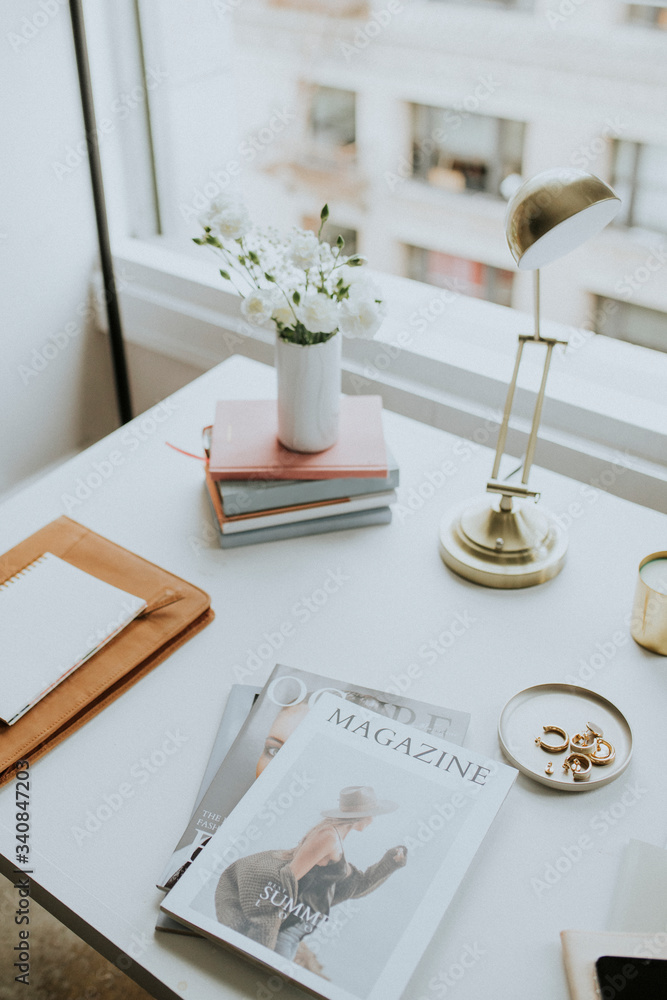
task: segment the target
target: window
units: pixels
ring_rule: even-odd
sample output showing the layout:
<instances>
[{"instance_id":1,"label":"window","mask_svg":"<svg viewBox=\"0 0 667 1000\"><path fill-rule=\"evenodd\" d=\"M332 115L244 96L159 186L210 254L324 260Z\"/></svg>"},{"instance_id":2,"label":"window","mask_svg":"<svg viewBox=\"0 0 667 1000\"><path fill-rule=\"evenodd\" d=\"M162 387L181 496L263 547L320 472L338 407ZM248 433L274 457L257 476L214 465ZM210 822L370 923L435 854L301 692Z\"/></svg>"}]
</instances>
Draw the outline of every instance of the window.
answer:
<instances>
[{"instance_id":1,"label":"window","mask_svg":"<svg viewBox=\"0 0 667 1000\"><path fill-rule=\"evenodd\" d=\"M667 314L658 311L610 298L598 297L596 305L597 328L599 333L667 353Z\"/></svg>"},{"instance_id":2,"label":"window","mask_svg":"<svg viewBox=\"0 0 667 1000\"><path fill-rule=\"evenodd\" d=\"M355 109L355 92L320 86L314 89L309 110L309 131L316 145L323 150L354 148L356 136Z\"/></svg>"},{"instance_id":3,"label":"window","mask_svg":"<svg viewBox=\"0 0 667 1000\"><path fill-rule=\"evenodd\" d=\"M433 185L454 192L483 192L499 196L501 183L509 174L521 174L525 125L519 122L489 117L460 110L412 105L413 175Z\"/></svg>"},{"instance_id":4,"label":"window","mask_svg":"<svg viewBox=\"0 0 667 1000\"><path fill-rule=\"evenodd\" d=\"M612 183L622 200L622 207L616 222L629 226L635 226L667 233L667 147L618 140L615 145Z\"/></svg>"},{"instance_id":5,"label":"window","mask_svg":"<svg viewBox=\"0 0 667 1000\"><path fill-rule=\"evenodd\" d=\"M572 163L613 182L623 200L622 225L667 232L667 148L656 145L664 102L664 38L619 22L624 4L576 5L568 15L565 5L498 0L407 0L398 6L357 0L181 0L114 0L114 4L90 4L91 16L108 21L89 33L105 51L97 62L119 73L97 100L100 119L147 74L146 107L115 116L113 133L103 136L102 153L124 168L125 203L131 216L137 175L154 181L163 237L188 248L206 204L221 194L242 193L256 222L285 229L317 216L327 201L335 229L341 228L349 250L367 254L372 269L437 282L456 276L473 295L530 309L530 275L513 273L504 235L502 185L508 174L530 177L547 166ZM586 325L591 293L614 295L624 276L643 266L641 234L618 228L591 241L581 255L582 267L553 267L543 299L543 316L573 326ZM633 303L667 313L667 288L658 274L633 297ZM128 151L147 121L146 168L140 172ZM133 51L142 52L132 80L124 77ZM150 236L147 225L132 222L124 231ZM135 5L141 13L141 37L132 34ZM609 163L607 135L618 137ZM118 192L107 183L108 200ZM520 20L522 45L515 45Z\"/></svg>"},{"instance_id":6,"label":"window","mask_svg":"<svg viewBox=\"0 0 667 1000\"><path fill-rule=\"evenodd\" d=\"M408 264L408 276L417 280L506 306L511 305L513 278L513 272L479 262L453 256L441 252L408 246L407 250Z\"/></svg>"},{"instance_id":7,"label":"window","mask_svg":"<svg viewBox=\"0 0 667 1000\"><path fill-rule=\"evenodd\" d=\"M667 29L667 9L664 5L652 4L627 4L628 21L631 23L640 24L659 28Z\"/></svg>"}]
</instances>

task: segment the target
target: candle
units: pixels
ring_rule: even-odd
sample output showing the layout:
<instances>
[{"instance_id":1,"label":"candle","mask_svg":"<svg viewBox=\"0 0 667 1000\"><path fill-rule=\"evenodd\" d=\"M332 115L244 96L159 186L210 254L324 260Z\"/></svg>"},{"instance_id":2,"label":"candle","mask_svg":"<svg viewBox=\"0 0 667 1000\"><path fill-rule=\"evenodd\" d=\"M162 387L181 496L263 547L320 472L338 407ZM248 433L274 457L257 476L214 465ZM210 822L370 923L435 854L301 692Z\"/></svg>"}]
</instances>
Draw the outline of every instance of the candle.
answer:
<instances>
[{"instance_id":1,"label":"candle","mask_svg":"<svg viewBox=\"0 0 667 1000\"><path fill-rule=\"evenodd\" d=\"M667 596L667 557L652 559L643 565L640 570L640 577L645 584L654 591Z\"/></svg>"}]
</instances>

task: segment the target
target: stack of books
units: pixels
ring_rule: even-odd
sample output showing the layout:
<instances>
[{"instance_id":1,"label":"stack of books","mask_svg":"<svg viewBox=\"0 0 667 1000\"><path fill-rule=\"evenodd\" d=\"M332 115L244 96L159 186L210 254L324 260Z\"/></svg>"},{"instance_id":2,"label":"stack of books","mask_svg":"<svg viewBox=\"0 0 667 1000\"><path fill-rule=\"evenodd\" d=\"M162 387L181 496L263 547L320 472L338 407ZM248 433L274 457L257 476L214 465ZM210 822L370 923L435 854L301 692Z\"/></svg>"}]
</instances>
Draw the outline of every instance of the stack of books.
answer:
<instances>
[{"instance_id":1,"label":"stack of books","mask_svg":"<svg viewBox=\"0 0 667 1000\"><path fill-rule=\"evenodd\" d=\"M386 447L382 424L382 402L379 396L346 396L341 398L340 432L338 441L332 448L314 455L290 451L278 442L276 402L272 400L221 401L217 405L214 425L205 431L205 446L207 454L206 485L222 548L391 522L390 504L396 501L395 489L399 480L398 466Z\"/></svg>"},{"instance_id":2,"label":"stack of books","mask_svg":"<svg viewBox=\"0 0 667 1000\"><path fill-rule=\"evenodd\" d=\"M398 1000L513 782L517 771L461 746L470 720L469 714L278 664L262 689L234 686L189 822L157 885L166 892L156 928L161 931L206 936L329 1000ZM487 855L476 877L487 878L502 858Z\"/></svg>"}]
</instances>

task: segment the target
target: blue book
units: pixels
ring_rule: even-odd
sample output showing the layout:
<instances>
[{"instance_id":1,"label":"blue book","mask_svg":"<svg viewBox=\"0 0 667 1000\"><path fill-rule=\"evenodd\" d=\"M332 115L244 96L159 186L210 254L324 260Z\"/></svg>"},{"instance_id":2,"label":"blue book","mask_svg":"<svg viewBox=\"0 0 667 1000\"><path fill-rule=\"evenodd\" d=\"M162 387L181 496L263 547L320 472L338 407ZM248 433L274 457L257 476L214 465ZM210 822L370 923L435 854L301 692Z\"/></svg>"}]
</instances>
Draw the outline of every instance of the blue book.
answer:
<instances>
[{"instance_id":1,"label":"blue book","mask_svg":"<svg viewBox=\"0 0 667 1000\"><path fill-rule=\"evenodd\" d=\"M390 523L392 515L391 508L387 506L343 514L255 529L229 534L223 534L218 518L214 501L209 492L215 485L212 480L208 480L210 485L206 492L213 511L215 525L221 547L228 548L290 538L343 530L371 525Z\"/></svg>"}]
</instances>

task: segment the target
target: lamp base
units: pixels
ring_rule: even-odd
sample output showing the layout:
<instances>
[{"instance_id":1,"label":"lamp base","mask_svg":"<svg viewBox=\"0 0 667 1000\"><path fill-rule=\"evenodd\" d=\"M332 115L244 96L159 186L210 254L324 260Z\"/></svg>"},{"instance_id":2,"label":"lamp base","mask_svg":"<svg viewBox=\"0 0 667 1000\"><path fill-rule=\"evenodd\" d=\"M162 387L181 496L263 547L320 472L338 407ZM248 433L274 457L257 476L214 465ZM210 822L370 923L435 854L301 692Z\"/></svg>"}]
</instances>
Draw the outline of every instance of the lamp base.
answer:
<instances>
[{"instance_id":1,"label":"lamp base","mask_svg":"<svg viewBox=\"0 0 667 1000\"><path fill-rule=\"evenodd\" d=\"M550 513L533 505L514 500L512 510L502 510L499 503L490 500L489 494L485 494L442 520L440 531L440 555L447 566L462 577L485 586L503 589L523 588L540 584L556 576L562 568L566 555L568 539L564 530Z\"/></svg>"}]
</instances>

